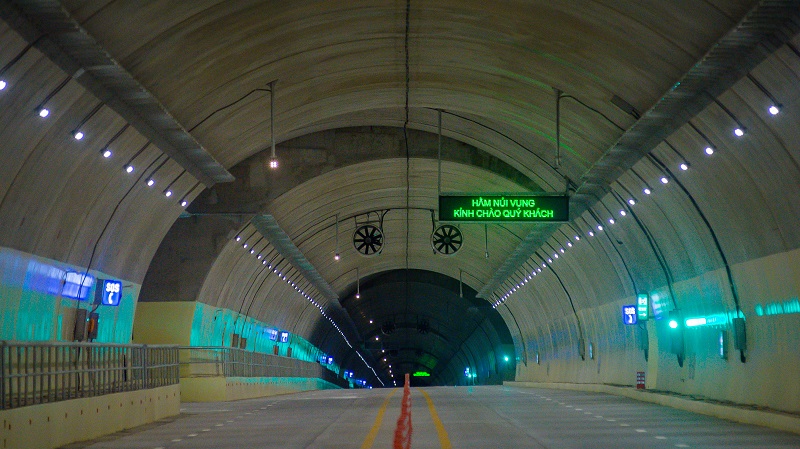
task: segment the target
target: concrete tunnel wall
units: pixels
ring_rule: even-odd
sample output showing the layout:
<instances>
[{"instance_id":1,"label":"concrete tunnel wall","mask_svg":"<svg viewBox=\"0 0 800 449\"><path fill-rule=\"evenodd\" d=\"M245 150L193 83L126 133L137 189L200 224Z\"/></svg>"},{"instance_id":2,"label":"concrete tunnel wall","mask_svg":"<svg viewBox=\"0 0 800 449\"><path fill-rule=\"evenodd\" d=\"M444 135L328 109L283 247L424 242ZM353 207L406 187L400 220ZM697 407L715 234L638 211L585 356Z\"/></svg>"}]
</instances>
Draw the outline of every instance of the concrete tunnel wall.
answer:
<instances>
[{"instance_id":1,"label":"concrete tunnel wall","mask_svg":"<svg viewBox=\"0 0 800 449\"><path fill-rule=\"evenodd\" d=\"M517 380L525 381L632 384L637 371L647 371L649 388L797 412L800 408L800 302L800 228L796 225L800 211L800 149L798 145L798 108L787 105L797 103L800 59L787 47L768 58L751 73L766 81L787 107L774 117L767 112L770 102L749 79L742 79L719 98L748 129L741 139L732 134L734 121L714 103L670 136L614 183L598 205L562 227L528 263L505 288L510 289L543 262L547 267L498 307L513 333L518 354L525 362L518 364ZM674 308L685 318L716 316L719 324L685 329L685 362L681 368L670 347L671 332L665 319ZM639 344L643 329L622 324L621 305L636 303L636 293L650 293L656 318L645 325L649 341L649 360ZM746 364L735 349L731 319L737 315L737 300L740 313L746 320ZM580 359L579 339L593 346L594 359ZM711 157L702 153L707 143L692 126L707 136L717 151ZM720 330L725 333L725 358L719 355ZM679 169L681 158L675 147L692 166L685 172ZM635 198L636 205L626 204L629 198ZM666 174L669 184L659 181ZM642 192L649 185L652 195Z\"/></svg>"}]
</instances>

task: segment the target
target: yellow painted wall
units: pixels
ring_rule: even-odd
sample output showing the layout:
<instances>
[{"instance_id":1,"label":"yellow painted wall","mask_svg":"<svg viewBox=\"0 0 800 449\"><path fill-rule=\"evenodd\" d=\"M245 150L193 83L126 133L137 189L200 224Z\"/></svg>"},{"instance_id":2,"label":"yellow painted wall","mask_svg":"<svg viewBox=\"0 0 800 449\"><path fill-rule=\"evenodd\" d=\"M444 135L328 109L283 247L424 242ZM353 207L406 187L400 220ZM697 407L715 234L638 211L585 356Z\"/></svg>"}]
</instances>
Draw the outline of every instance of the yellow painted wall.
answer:
<instances>
[{"instance_id":1,"label":"yellow painted wall","mask_svg":"<svg viewBox=\"0 0 800 449\"><path fill-rule=\"evenodd\" d=\"M10 410L0 411L3 432L0 437L0 449L50 449L74 442L92 439L115 432L149 423L170 416L180 414L180 388L178 384L159 388L112 394L98 397L77 399L18 408Z\"/></svg>"},{"instance_id":2,"label":"yellow painted wall","mask_svg":"<svg viewBox=\"0 0 800 449\"><path fill-rule=\"evenodd\" d=\"M133 328L133 342L137 344L165 344L190 345L191 331L195 313L196 303L192 302L141 302L137 305Z\"/></svg>"},{"instance_id":3,"label":"yellow painted wall","mask_svg":"<svg viewBox=\"0 0 800 449\"><path fill-rule=\"evenodd\" d=\"M219 377L201 377L199 378L181 378L181 400L187 402L202 402L227 401L256 398L314 390L339 388L321 379L309 378L251 378L233 377L229 378Z\"/></svg>"}]
</instances>

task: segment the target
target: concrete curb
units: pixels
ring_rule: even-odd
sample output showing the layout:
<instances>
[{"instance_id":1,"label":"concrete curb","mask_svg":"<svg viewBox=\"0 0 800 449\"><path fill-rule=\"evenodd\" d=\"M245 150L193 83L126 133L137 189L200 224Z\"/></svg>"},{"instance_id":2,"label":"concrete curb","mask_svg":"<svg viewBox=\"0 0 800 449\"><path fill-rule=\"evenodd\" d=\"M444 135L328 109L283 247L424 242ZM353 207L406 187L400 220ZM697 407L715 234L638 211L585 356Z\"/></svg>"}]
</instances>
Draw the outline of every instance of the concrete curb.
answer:
<instances>
[{"instance_id":1,"label":"concrete curb","mask_svg":"<svg viewBox=\"0 0 800 449\"><path fill-rule=\"evenodd\" d=\"M629 388L598 384L548 383L532 382L504 382L505 386L532 388L543 388L595 392L627 397L639 401L648 402L741 423L756 425L794 433L800 435L800 417L776 412L749 409L719 404L710 403Z\"/></svg>"}]
</instances>

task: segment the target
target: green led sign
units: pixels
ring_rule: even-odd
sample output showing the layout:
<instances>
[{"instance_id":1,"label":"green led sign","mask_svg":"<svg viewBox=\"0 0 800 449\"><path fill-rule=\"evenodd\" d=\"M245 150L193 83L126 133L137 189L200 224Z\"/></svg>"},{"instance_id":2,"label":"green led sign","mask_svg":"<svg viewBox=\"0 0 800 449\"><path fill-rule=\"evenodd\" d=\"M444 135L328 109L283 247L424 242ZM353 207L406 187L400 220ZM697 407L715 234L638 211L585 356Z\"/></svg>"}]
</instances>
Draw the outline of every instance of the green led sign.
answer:
<instances>
[{"instance_id":1,"label":"green led sign","mask_svg":"<svg viewBox=\"0 0 800 449\"><path fill-rule=\"evenodd\" d=\"M439 221L446 222L461 222L484 223L507 222L569 222L569 196L534 195L524 194L444 194L439 196Z\"/></svg>"},{"instance_id":2,"label":"green led sign","mask_svg":"<svg viewBox=\"0 0 800 449\"><path fill-rule=\"evenodd\" d=\"M413 377L430 377L430 374L427 372L422 371L418 371L412 374Z\"/></svg>"}]
</instances>

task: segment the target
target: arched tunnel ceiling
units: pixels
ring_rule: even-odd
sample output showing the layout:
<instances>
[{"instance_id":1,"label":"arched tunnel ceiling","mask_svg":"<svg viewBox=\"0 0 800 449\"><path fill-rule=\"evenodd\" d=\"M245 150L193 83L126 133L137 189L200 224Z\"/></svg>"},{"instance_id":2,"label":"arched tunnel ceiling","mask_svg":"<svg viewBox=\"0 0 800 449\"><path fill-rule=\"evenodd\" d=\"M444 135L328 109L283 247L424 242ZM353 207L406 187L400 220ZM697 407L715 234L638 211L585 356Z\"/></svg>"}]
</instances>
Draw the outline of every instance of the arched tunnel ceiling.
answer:
<instances>
[{"instance_id":1,"label":"arched tunnel ceiling","mask_svg":"<svg viewBox=\"0 0 800 449\"><path fill-rule=\"evenodd\" d=\"M710 99L668 97L683 90L680 82L700 67L698 86L715 86L713 66L722 57L734 66L766 55L712 54L726 36L750 50L760 45L746 40L761 30L740 25L747 17L780 16L792 2L718 1L692 2L516 2L412 1L407 4L373 1L308 1L274 2L248 1L138 2L77 0L4 3L3 18L19 11L50 40L90 61L93 51L111 59L152 96L177 128L203 146L207 156L239 177L232 185L217 188L250 190L253 178L264 177L264 201L243 211L233 209L245 203L222 202L209 209L209 190L189 212L271 214L341 298L352 291L355 268L366 279L382 279L380 275L410 268L456 279L462 271L464 282L477 292L489 285L497 287L535 248L510 258L533 233L541 244L556 228L537 229L529 225L463 226L466 247L451 259L433 255L430 246L431 212L436 206L437 165L428 152L405 147L415 141L393 139L390 150L371 142L350 142L350 147L373 152L368 158L333 152L337 159L313 168L315 135L363 127L387 127L397 134L404 124L429 144L437 128L437 109L442 111L442 134L484 161L443 157L443 184L452 191L559 191L585 187L583 205L601 200L593 197L652 148L636 148L622 156L612 150L627 142L652 143L681 125L679 118L657 117L667 102L695 112ZM363 259L353 253L334 263L336 219L338 215L340 246L352 249L350 238L359 220L376 211L385 211L386 250L378 257ZM293 320L301 333L311 334L320 317L300 319L300 305L283 308L258 307L257 318L270 322ZM254 171L252 161L263 157L271 139L277 140L281 166L277 174ZM77 30L92 38L95 48L67 48L69 35ZM556 159L556 90L565 93L560 104L560 160ZM241 310L242 297L214 297L215 305ZM232 272L246 262L223 252L218 261ZM353 319L359 339L368 336L369 330ZM57 30L51 18L64 17L69 26ZM103 66L82 68L96 76ZM274 133L270 132L270 112L274 113ZM778 44L760 42L768 51ZM275 92L264 91L275 80Z\"/></svg>"}]
</instances>

